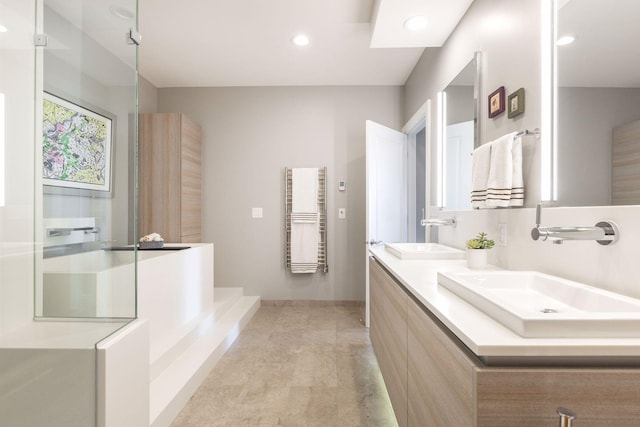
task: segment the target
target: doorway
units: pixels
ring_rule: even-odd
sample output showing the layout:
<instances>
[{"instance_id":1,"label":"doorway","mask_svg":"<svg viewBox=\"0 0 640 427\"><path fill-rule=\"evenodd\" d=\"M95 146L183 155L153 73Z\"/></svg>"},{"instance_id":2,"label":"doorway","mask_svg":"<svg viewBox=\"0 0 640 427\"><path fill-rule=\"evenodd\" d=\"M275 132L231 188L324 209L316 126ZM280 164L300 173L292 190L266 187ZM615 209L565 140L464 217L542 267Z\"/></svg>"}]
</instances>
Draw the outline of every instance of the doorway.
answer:
<instances>
[{"instance_id":1,"label":"doorway","mask_svg":"<svg viewBox=\"0 0 640 427\"><path fill-rule=\"evenodd\" d=\"M424 228L420 223L422 219L428 217L429 181L429 124L430 101L427 101L414 115L400 131L391 129L371 121L367 121L366 162L366 239L365 267L366 289L365 295L366 311L366 325L369 326L369 247L377 244L397 242L408 242L423 243L429 240Z\"/></svg>"}]
</instances>

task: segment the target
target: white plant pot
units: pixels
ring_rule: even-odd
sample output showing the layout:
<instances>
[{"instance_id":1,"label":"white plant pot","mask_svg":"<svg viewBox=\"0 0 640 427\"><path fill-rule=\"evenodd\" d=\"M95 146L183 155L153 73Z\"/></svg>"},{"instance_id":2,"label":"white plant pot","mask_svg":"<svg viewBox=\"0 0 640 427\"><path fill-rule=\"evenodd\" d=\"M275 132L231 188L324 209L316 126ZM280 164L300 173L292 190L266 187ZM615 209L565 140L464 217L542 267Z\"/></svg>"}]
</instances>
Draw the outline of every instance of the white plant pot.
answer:
<instances>
[{"instance_id":1,"label":"white plant pot","mask_svg":"<svg viewBox=\"0 0 640 427\"><path fill-rule=\"evenodd\" d=\"M488 249L467 249L467 267L471 269L485 269L487 265L487 257Z\"/></svg>"}]
</instances>

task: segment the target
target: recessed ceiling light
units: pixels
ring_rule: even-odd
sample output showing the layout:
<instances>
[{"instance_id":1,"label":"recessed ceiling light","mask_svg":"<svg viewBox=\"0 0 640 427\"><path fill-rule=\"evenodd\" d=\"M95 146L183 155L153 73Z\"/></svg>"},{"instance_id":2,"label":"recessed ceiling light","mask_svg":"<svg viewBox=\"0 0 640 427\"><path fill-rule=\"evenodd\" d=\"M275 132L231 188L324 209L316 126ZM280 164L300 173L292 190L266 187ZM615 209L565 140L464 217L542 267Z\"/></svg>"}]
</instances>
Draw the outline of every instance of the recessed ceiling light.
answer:
<instances>
[{"instance_id":1,"label":"recessed ceiling light","mask_svg":"<svg viewBox=\"0 0 640 427\"><path fill-rule=\"evenodd\" d=\"M111 5L108 10L115 16L121 19L129 21L135 18L135 14L130 10L124 7L119 6L115 5Z\"/></svg>"},{"instance_id":2,"label":"recessed ceiling light","mask_svg":"<svg viewBox=\"0 0 640 427\"><path fill-rule=\"evenodd\" d=\"M3 26L5 25L0 24L0 33L4 33L8 31L7 27Z\"/></svg>"},{"instance_id":3,"label":"recessed ceiling light","mask_svg":"<svg viewBox=\"0 0 640 427\"><path fill-rule=\"evenodd\" d=\"M566 35L557 39L557 40L556 44L559 46L564 46L572 43L576 40L576 36L572 35Z\"/></svg>"},{"instance_id":4,"label":"recessed ceiling light","mask_svg":"<svg viewBox=\"0 0 640 427\"><path fill-rule=\"evenodd\" d=\"M413 32L421 31L427 28L427 18L422 15L418 15L408 19L404 22L404 26L405 30Z\"/></svg>"},{"instance_id":5,"label":"recessed ceiling light","mask_svg":"<svg viewBox=\"0 0 640 427\"><path fill-rule=\"evenodd\" d=\"M292 38L292 43L298 46L305 46L309 45L310 41L309 37L303 34L298 34Z\"/></svg>"}]
</instances>

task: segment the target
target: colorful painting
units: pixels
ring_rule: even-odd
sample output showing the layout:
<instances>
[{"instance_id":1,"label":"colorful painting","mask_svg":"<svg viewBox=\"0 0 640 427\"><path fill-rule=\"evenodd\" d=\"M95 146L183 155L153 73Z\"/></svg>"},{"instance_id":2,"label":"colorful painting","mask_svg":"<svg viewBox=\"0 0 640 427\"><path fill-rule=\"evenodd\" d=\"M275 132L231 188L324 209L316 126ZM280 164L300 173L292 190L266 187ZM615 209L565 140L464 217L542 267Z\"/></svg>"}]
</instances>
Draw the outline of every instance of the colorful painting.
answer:
<instances>
[{"instance_id":1,"label":"colorful painting","mask_svg":"<svg viewBox=\"0 0 640 427\"><path fill-rule=\"evenodd\" d=\"M43 116L43 181L44 185L90 190L110 192L112 120L109 118L47 93L44 93Z\"/></svg>"}]
</instances>

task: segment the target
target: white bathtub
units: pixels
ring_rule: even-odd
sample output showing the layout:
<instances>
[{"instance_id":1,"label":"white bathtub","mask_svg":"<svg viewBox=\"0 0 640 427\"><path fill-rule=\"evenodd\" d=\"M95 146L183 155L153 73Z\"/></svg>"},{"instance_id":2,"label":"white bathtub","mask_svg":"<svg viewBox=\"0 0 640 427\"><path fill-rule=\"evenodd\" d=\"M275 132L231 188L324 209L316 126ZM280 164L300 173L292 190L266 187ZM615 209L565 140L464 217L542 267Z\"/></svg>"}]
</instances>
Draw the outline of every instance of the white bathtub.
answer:
<instances>
[{"instance_id":1,"label":"white bathtub","mask_svg":"<svg viewBox=\"0 0 640 427\"><path fill-rule=\"evenodd\" d=\"M45 317L102 318L136 318L136 299L134 251L98 250L83 253L43 259L42 301L40 314ZM158 289L171 285L169 281L172 275L189 275L188 271L181 270L183 264L173 265L177 260L172 256L180 252L190 253L190 248L180 251L156 250L138 251L138 286L147 283L156 284ZM142 297L138 301L146 301ZM154 263L155 259L162 259Z\"/></svg>"},{"instance_id":2,"label":"white bathtub","mask_svg":"<svg viewBox=\"0 0 640 427\"><path fill-rule=\"evenodd\" d=\"M87 417L98 420L97 426L116 427L125 425L148 426L167 426L210 370L214 359L220 355L211 349L219 347L211 337L221 333L215 328L213 268L214 249L212 244L189 244L190 249L171 251L138 251L137 314L135 308L136 301L134 253L130 251L98 251L45 259L43 265L44 280L42 306L43 311L63 316L95 310L93 316L139 318L120 329L124 322L31 322L32 335L20 334L14 347L25 348L25 340L33 340L28 349L46 350L53 347L73 350L91 363L95 360L95 372L76 372L77 379L91 378L91 388L85 393L92 399L95 384L96 413L90 412ZM54 393L60 382L46 383L47 375L43 380L35 379L31 388L44 396ZM51 337L51 328L60 331L61 337ZM70 292L83 289L87 292L70 297ZM48 337L47 342L35 342L43 337ZM77 371L87 364L77 363ZM83 304L95 308L82 310ZM69 375L68 371L56 369L64 374ZM96 345L96 341L110 335ZM22 408L14 408L19 415ZM84 405L94 411L93 405Z\"/></svg>"}]
</instances>

